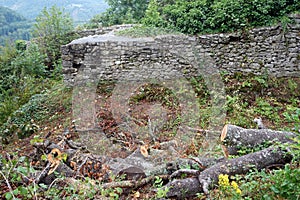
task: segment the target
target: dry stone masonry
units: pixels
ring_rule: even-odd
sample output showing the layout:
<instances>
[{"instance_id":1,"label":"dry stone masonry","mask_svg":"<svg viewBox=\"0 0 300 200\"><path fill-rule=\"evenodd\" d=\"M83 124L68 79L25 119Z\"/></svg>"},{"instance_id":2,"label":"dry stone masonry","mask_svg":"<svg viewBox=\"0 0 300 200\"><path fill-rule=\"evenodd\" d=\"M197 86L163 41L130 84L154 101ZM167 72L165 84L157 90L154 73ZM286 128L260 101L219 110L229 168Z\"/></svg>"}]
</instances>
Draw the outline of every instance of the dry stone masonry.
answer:
<instances>
[{"instance_id":1,"label":"dry stone masonry","mask_svg":"<svg viewBox=\"0 0 300 200\"><path fill-rule=\"evenodd\" d=\"M237 72L246 73L262 74L266 73L269 75L278 77L285 76L300 76L300 15L294 15L296 24L289 24L285 27L280 25L272 27L257 28L249 31L231 33L194 36L178 35L167 35L154 37L136 38L121 37L114 34L115 31L124 28L128 28L128 26L117 26L110 28L106 28L95 30L82 31L80 34L85 37L75 40L70 43L62 47L63 71L66 83L73 85L78 82L86 81L111 80L134 80L157 79L169 79L202 75L209 73L222 72L233 73Z\"/></svg>"}]
</instances>

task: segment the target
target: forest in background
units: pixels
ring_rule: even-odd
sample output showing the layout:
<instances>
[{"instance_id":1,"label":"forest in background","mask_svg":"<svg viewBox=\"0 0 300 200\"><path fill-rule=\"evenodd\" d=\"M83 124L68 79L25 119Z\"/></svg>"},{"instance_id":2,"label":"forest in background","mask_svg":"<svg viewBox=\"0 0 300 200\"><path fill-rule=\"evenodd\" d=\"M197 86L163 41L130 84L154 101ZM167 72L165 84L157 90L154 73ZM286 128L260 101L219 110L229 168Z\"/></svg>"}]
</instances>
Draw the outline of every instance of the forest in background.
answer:
<instances>
[{"instance_id":1,"label":"forest in background","mask_svg":"<svg viewBox=\"0 0 300 200\"><path fill-rule=\"evenodd\" d=\"M108 7L107 3L103 0L86 0L64 1L45 0L41 0L33 2L29 0L26 1L22 0L0 0L0 45L4 46L6 41L14 41L19 39L26 40L30 40L30 32L33 24L37 16L41 13L44 8L49 8L55 5L60 8L62 8L69 13L73 21L75 26L86 23L95 15L105 11Z\"/></svg>"},{"instance_id":2,"label":"forest in background","mask_svg":"<svg viewBox=\"0 0 300 200\"><path fill-rule=\"evenodd\" d=\"M44 7L49 8L55 5L58 7L63 8L68 12L76 24L86 22L95 15L105 11L108 7L107 3L103 0L63 0L59 1L55 0L37 0L39 1L33 0L0 0L0 6L4 6L9 8L15 11L23 16L27 19L31 21L35 20L35 19Z\"/></svg>"},{"instance_id":3,"label":"forest in background","mask_svg":"<svg viewBox=\"0 0 300 200\"><path fill-rule=\"evenodd\" d=\"M12 10L8 8L2 7L0 5L0 45L4 45L7 40L18 40L16 39L28 40L30 39L30 35L29 31L32 24L30 21L29 21L24 17Z\"/></svg>"}]
</instances>

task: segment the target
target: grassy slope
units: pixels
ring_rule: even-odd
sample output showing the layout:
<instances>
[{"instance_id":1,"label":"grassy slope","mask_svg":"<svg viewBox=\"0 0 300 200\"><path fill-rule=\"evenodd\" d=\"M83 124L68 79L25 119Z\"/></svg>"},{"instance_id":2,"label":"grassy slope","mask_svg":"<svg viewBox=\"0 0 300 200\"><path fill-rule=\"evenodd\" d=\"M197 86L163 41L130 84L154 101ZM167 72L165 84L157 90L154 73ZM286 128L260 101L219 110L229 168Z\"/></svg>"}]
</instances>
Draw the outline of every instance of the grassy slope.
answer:
<instances>
[{"instance_id":1,"label":"grassy slope","mask_svg":"<svg viewBox=\"0 0 300 200\"><path fill-rule=\"evenodd\" d=\"M298 130L300 123L300 78L277 78L265 76L258 76L237 74L234 76L223 76L223 80L226 86L227 100L226 108L227 110L227 122L249 128L254 128L256 125L251 120L258 116L262 117L267 126L273 129ZM15 142L3 147L3 152L11 152L17 151L21 155L29 155L32 150L32 146L28 143L36 135L44 136L51 133L51 139L62 133L64 128L68 127L72 128L72 91L65 88L63 84L58 84L49 91L45 91L43 96L39 97L37 103L32 100L21 108L22 112L12 117L12 121L20 121L28 115L34 119L33 123L39 127L38 131L27 139L19 140L15 140ZM279 188L282 180L287 179L287 181L291 181L289 177L285 177L290 168L272 174L267 172L253 172L252 174L237 180L242 190L247 190L246 195L255 199L260 198L266 193L273 198L278 198L283 194L274 192L276 188L272 190L270 184L277 184ZM203 106L209 105L209 99L203 85L201 78L194 82L194 87L198 94ZM113 88L112 85L107 84L99 85L99 95L105 98L109 97ZM212 196L213 199L233 199L232 195L218 189L213 191ZM292 175L300 173L299 168L295 167L297 161L292 167ZM196 147L199 154L202 145L199 142ZM203 129L207 125L205 119L201 124ZM265 193L260 192L264 188ZM198 152L193 152L194 156ZM145 193L150 192L145 189ZM204 115L208 113L200 113ZM291 188L281 190L284 191ZM162 96L162 93L157 94ZM161 97L156 98L161 100ZM102 120L107 120L103 117Z\"/></svg>"}]
</instances>

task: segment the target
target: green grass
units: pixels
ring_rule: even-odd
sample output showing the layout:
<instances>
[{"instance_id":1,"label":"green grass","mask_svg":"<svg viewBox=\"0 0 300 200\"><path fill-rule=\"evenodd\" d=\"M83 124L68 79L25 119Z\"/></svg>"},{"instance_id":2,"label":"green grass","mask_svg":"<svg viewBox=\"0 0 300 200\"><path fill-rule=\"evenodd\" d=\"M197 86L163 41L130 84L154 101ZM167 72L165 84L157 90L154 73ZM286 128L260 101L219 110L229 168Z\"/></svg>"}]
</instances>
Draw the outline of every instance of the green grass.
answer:
<instances>
[{"instance_id":1,"label":"green grass","mask_svg":"<svg viewBox=\"0 0 300 200\"><path fill-rule=\"evenodd\" d=\"M122 30L116 33L116 35L123 36L131 37L135 38L142 37L153 37L161 35L174 35L174 34L178 35L183 34L179 32L171 29L155 27L152 27L140 25L137 25L133 27L128 29Z\"/></svg>"}]
</instances>

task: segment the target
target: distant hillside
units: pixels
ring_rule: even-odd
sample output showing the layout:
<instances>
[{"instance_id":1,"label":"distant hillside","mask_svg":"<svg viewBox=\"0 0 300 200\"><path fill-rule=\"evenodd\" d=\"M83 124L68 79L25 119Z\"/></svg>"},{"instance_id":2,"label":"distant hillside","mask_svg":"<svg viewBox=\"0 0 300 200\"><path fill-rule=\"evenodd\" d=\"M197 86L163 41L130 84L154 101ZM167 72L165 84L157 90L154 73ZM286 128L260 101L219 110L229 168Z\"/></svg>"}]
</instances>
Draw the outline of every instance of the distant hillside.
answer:
<instances>
[{"instance_id":1,"label":"distant hillside","mask_svg":"<svg viewBox=\"0 0 300 200\"><path fill-rule=\"evenodd\" d=\"M23 39L28 40L29 38L29 34L30 22L26 20L27 19L16 12L8 8L0 6L0 45L3 45L7 39L13 40L18 39Z\"/></svg>"},{"instance_id":2,"label":"distant hillside","mask_svg":"<svg viewBox=\"0 0 300 200\"><path fill-rule=\"evenodd\" d=\"M44 7L50 8L54 5L57 5L59 7L65 8L66 11L70 13L72 18L73 18L75 23L86 22L95 15L105 11L108 7L107 3L103 0L0 0L0 6L8 7L13 10L21 14L28 19L34 20L36 17Z\"/></svg>"}]
</instances>

